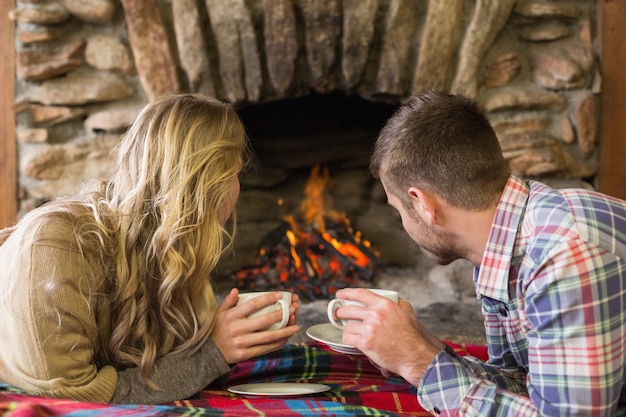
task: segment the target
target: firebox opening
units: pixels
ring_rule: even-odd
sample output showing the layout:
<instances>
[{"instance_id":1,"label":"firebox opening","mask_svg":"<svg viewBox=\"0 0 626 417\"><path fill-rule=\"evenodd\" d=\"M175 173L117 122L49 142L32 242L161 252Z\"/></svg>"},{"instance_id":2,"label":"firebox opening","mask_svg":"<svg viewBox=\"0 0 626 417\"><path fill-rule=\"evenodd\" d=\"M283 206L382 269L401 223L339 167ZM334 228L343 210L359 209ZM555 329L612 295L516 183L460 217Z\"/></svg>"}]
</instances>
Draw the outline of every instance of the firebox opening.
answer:
<instances>
[{"instance_id":1,"label":"firebox opening","mask_svg":"<svg viewBox=\"0 0 626 417\"><path fill-rule=\"evenodd\" d=\"M369 222L362 217L371 215L372 195L377 183L368 172L369 158L376 136L396 107L338 93L256 105L248 105L238 110L250 138L256 158L256 170L242 179L242 194L238 203L239 231L236 246L237 265L233 268L231 277L241 290L265 290L282 289L294 291L306 299L329 298L340 287L365 285L371 281L377 267L385 262L360 225ZM311 207L319 208L316 214L310 212Z\"/></svg>"},{"instance_id":2,"label":"firebox opening","mask_svg":"<svg viewBox=\"0 0 626 417\"><path fill-rule=\"evenodd\" d=\"M398 106L369 101L357 96L349 96L342 92L335 92L328 94L312 94L306 97L277 101L258 105L247 104L239 109L239 113L253 140L271 136L302 134L316 132L324 133L333 130L339 130L356 127L369 131L376 135L385 122Z\"/></svg>"},{"instance_id":3,"label":"firebox opening","mask_svg":"<svg viewBox=\"0 0 626 417\"><path fill-rule=\"evenodd\" d=\"M306 174L313 165L320 164L334 167L348 164L366 166L369 160L369 152L379 131L396 107L385 104L370 102L358 97L350 97L340 92L325 95L313 94L308 97L280 101L259 105L248 105L240 109L240 114L248 132L259 161L264 165L298 171Z\"/></svg>"}]
</instances>

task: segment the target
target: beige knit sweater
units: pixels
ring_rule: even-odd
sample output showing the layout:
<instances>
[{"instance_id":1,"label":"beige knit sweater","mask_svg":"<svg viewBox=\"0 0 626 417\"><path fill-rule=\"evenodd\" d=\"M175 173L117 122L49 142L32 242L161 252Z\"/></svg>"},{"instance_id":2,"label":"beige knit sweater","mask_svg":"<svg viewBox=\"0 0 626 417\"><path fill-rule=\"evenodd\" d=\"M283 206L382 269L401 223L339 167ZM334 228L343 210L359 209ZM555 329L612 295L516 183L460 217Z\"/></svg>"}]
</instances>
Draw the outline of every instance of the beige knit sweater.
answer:
<instances>
[{"instance_id":1,"label":"beige knit sweater","mask_svg":"<svg viewBox=\"0 0 626 417\"><path fill-rule=\"evenodd\" d=\"M189 397L229 371L230 367L211 338L200 350L168 355L158 360L151 378L161 389L154 391L146 385L136 367L119 370L107 359L104 350L111 332L110 309L105 297L99 294L103 287L104 271L100 259L90 259L81 255L70 223L60 220L39 226L36 230L18 229L0 248L0 381L22 388L36 395L74 399L82 401L122 403L161 403Z\"/></svg>"}]
</instances>

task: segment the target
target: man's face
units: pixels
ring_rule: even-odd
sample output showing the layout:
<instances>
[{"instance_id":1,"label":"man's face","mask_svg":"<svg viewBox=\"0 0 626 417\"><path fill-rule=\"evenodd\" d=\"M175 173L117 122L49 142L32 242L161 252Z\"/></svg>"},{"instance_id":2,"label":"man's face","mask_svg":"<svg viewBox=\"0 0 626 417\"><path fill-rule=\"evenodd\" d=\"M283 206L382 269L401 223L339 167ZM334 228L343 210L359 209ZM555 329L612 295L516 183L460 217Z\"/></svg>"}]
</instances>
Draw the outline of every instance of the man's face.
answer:
<instances>
[{"instance_id":1,"label":"man's face","mask_svg":"<svg viewBox=\"0 0 626 417\"><path fill-rule=\"evenodd\" d=\"M457 251L453 245L453 240L451 234L447 232L437 225L431 225L422 219L414 207L407 209L400 199L390 191L383 183L387 196L388 204L392 206L399 214L401 218L403 227L409 236L433 259L438 263L442 265L446 265L462 257Z\"/></svg>"}]
</instances>

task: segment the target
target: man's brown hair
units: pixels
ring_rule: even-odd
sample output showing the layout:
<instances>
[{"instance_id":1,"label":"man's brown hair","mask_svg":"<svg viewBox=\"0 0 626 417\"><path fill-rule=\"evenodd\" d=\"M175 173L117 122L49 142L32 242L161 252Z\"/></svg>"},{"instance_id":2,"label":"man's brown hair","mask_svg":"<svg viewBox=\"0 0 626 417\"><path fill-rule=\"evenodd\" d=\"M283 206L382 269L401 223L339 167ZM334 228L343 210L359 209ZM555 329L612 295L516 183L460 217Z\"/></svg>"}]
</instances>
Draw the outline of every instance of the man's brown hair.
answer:
<instances>
[{"instance_id":1,"label":"man's brown hair","mask_svg":"<svg viewBox=\"0 0 626 417\"><path fill-rule=\"evenodd\" d=\"M470 210L486 209L498 199L510 174L509 167L504 159L498 139L483 110L475 100L460 94L451 94L432 90L421 95L413 97L409 102L397 109L381 131L377 140L371 157L370 170L373 176L382 179L387 187L406 204L406 190L412 186L429 190L438 195L454 207Z\"/></svg>"}]
</instances>

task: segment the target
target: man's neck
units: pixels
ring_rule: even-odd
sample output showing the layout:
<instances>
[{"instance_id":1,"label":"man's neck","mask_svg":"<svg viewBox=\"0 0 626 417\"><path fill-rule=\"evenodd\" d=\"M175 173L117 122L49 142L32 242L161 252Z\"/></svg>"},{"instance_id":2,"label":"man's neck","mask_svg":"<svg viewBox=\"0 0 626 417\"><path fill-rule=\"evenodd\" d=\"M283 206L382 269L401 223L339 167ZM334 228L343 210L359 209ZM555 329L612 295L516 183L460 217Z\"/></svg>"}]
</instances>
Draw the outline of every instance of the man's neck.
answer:
<instances>
[{"instance_id":1,"label":"man's neck","mask_svg":"<svg viewBox=\"0 0 626 417\"><path fill-rule=\"evenodd\" d=\"M469 260L474 265L479 268L486 246L497 207L498 206L494 205L485 210L477 211L470 211L449 206L446 208L447 214L445 218L445 228L454 238L457 246L464 255L465 259Z\"/></svg>"}]
</instances>

